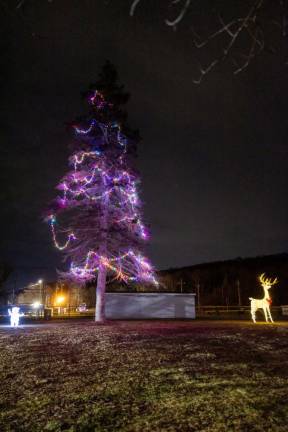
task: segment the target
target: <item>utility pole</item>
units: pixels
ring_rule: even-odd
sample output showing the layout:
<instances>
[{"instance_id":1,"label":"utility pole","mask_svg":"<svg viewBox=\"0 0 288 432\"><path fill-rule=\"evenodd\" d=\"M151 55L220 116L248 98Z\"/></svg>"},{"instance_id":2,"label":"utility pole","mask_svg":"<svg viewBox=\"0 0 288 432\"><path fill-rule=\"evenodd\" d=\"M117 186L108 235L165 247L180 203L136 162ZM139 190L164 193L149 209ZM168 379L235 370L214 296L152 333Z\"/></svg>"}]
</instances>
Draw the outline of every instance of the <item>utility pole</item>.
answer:
<instances>
[{"instance_id":1,"label":"utility pole","mask_svg":"<svg viewBox=\"0 0 288 432\"><path fill-rule=\"evenodd\" d=\"M71 289L71 284L68 289L68 315L70 318L70 309L71 305L70 307L71 301L70 303Z\"/></svg>"},{"instance_id":2,"label":"utility pole","mask_svg":"<svg viewBox=\"0 0 288 432\"><path fill-rule=\"evenodd\" d=\"M17 274L16 274L13 281L12 290L12 303L14 306L15 302L15 299L17 291Z\"/></svg>"},{"instance_id":3,"label":"utility pole","mask_svg":"<svg viewBox=\"0 0 288 432\"><path fill-rule=\"evenodd\" d=\"M181 278L179 282L177 282L176 286L179 285L180 285L180 292L183 293L183 285L187 284L185 283L187 282L184 282L182 278Z\"/></svg>"},{"instance_id":4,"label":"utility pole","mask_svg":"<svg viewBox=\"0 0 288 432\"><path fill-rule=\"evenodd\" d=\"M45 306L44 301L45 303L43 296L43 280L41 279L38 280L40 295L40 306L41 304L40 308L41 308L40 310L41 316L44 315L44 310Z\"/></svg>"},{"instance_id":5,"label":"utility pole","mask_svg":"<svg viewBox=\"0 0 288 432\"><path fill-rule=\"evenodd\" d=\"M238 300L238 305L241 306L241 297L240 286L240 282L238 278L236 281L237 290Z\"/></svg>"},{"instance_id":6,"label":"utility pole","mask_svg":"<svg viewBox=\"0 0 288 432\"><path fill-rule=\"evenodd\" d=\"M200 307L200 284L198 281L196 285L197 289L197 300L198 310Z\"/></svg>"}]
</instances>

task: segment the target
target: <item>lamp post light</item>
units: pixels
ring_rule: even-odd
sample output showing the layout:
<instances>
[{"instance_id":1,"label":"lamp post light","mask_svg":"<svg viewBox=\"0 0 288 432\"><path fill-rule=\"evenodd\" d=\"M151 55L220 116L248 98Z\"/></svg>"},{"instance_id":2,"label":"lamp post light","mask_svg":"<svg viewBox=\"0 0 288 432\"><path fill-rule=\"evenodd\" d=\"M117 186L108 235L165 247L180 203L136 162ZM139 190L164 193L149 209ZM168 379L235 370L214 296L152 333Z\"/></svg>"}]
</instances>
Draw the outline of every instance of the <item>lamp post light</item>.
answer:
<instances>
[{"instance_id":1,"label":"lamp post light","mask_svg":"<svg viewBox=\"0 0 288 432\"><path fill-rule=\"evenodd\" d=\"M39 279L38 282L40 289L40 301L42 305L43 303L43 280L41 279Z\"/></svg>"},{"instance_id":2,"label":"lamp post light","mask_svg":"<svg viewBox=\"0 0 288 432\"><path fill-rule=\"evenodd\" d=\"M32 307L36 310L37 314L37 318L38 317L44 313L45 303L43 300L43 279L39 279L36 283L32 283L28 285L28 288L37 287L33 289L33 298L35 293L36 295L35 294L36 299L33 302ZM34 292L35 290L36 292L36 293Z\"/></svg>"},{"instance_id":3,"label":"lamp post light","mask_svg":"<svg viewBox=\"0 0 288 432\"><path fill-rule=\"evenodd\" d=\"M65 297L63 295L59 295L56 299L55 301L56 305L60 305L65 301Z\"/></svg>"},{"instance_id":4,"label":"lamp post light","mask_svg":"<svg viewBox=\"0 0 288 432\"><path fill-rule=\"evenodd\" d=\"M45 304L44 298L43 287L43 279L39 279L38 282L40 289L40 302L41 304L39 308L38 307L38 311L41 309L40 313L43 318L44 314ZM42 306L42 309L41 307Z\"/></svg>"},{"instance_id":5,"label":"lamp post light","mask_svg":"<svg viewBox=\"0 0 288 432\"><path fill-rule=\"evenodd\" d=\"M39 301L42 305L43 303L43 281L44 283L43 279L39 279L36 283L32 284L34 283L28 285L29 289L30 287L34 287L39 286Z\"/></svg>"},{"instance_id":6,"label":"lamp post light","mask_svg":"<svg viewBox=\"0 0 288 432\"><path fill-rule=\"evenodd\" d=\"M58 295L55 300L55 306L58 307L58 313L60 316L61 308L65 300L65 296L61 295Z\"/></svg>"}]
</instances>

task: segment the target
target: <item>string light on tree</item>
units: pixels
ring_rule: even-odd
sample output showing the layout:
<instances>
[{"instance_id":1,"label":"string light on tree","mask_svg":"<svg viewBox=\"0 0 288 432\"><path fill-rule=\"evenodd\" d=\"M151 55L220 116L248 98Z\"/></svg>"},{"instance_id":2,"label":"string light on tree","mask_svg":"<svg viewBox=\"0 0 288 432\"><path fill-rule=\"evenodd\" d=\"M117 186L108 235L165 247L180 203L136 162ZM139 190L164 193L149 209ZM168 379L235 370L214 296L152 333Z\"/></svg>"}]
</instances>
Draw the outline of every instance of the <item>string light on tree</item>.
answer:
<instances>
[{"instance_id":1,"label":"string light on tree","mask_svg":"<svg viewBox=\"0 0 288 432\"><path fill-rule=\"evenodd\" d=\"M50 221L50 225L52 233L52 235L55 247L60 250L62 250L66 249L69 245L71 241L76 240L74 233L70 233L66 242L61 246L60 245L57 240L56 237L55 227L56 219L54 215L51 215L49 219Z\"/></svg>"},{"instance_id":2,"label":"string light on tree","mask_svg":"<svg viewBox=\"0 0 288 432\"><path fill-rule=\"evenodd\" d=\"M139 176L133 166L133 160L136 136L127 126L122 105L128 101L122 86L117 86L117 75L111 64L104 66L102 77L98 82L99 88L87 94L90 107L90 115L80 123L73 125L76 144L69 159L70 169L58 185L59 195L48 218L55 246L64 253L70 261L70 268L63 276L82 282L97 280L96 321L103 321L105 312L105 290L107 274L122 282L141 281L157 284L152 266L141 252L143 244L150 236L142 220L141 203L138 193ZM56 221L65 214L66 227ZM66 237L63 243L56 238L60 235ZM109 79L105 79L105 72Z\"/></svg>"}]
</instances>

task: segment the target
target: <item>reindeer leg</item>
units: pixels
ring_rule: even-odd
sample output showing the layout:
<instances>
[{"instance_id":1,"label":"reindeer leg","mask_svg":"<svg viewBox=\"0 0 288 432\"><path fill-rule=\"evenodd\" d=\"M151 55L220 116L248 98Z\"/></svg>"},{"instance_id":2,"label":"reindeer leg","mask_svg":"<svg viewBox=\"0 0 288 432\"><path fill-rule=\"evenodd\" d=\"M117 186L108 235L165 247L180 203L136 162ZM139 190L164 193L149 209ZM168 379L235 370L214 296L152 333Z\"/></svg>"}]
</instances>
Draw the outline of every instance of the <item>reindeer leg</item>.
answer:
<instances>
[{"instance_id":1,"label":"reindeer leg","mask_svg":"<svg viewBox=\"0 0 288 432\"><path fill-rule=\"evenodd\" d=\"M269 306L267 309L269 317L271 322L274 323L271 313Z\"/></svg>"},{"instance_id":2,"label":"reindeer leg","mask_svg":"<svg viewBox=\"0 0 288 432\"><path fill-rule=\"evenodd\" d=\"M251 316L254 323L256 323L255 309L251 308Z\"/></svg>"},{"instance_id":3,"label":"reindeer leg","mask_svg":"<svg viewBox=\"0 0 288 432\"><path fill-rule=\"evenodd\" d=\"M266 307L267 306L263 307L263 310L266 322L268 322L267 311Z\"/></svg>"}]
</instances>

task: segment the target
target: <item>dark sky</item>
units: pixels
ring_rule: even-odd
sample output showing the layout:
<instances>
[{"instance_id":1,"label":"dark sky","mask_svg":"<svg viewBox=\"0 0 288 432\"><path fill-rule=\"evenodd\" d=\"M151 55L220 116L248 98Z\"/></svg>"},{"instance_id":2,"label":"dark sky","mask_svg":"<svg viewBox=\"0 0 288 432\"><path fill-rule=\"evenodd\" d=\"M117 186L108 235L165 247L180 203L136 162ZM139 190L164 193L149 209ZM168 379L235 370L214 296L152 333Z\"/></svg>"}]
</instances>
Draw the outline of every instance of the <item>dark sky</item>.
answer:
<instances>
[{"instance_id":1,"label":"dark sky","mask_svg":"<svg viewBox=\"0 0 288 432\"><path fill-rule=\"evenodd\" d=\"M142 175L142 195L146 220L152 225L152 239L147 252L157 269L232 258L276 253L287 251L288 182L287 177L287 69L281 56L264 56L255 61L245 72L235 77L226 64L211 74L200 86L193 84L193 77L197 76L196 55L188 25L183 25L175 32L164 24L164 15L155 6L153 14L148 3L139 7L134 18L129 17L129 1L79 0L27 2L21 16L1 10L5 23L1 45L4 82L1 98L1 177L5 177L1 183L1 257L16 267L21 283L40 277L53 279L56 266L61 267L61 257L52 246L49 227L41 221L41 212L56 193L54 187L66 171L69 138L64 124L85 111L86 107L80 95L96 77L105 60L109 59L117 66L121 80L132 95L128 108L130 124L139 129L143 139L139 146L138 165Z\"/></svg>"}]
</instances>

